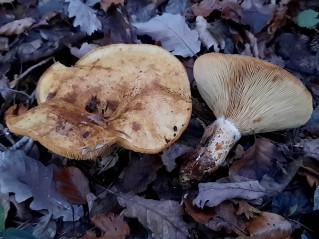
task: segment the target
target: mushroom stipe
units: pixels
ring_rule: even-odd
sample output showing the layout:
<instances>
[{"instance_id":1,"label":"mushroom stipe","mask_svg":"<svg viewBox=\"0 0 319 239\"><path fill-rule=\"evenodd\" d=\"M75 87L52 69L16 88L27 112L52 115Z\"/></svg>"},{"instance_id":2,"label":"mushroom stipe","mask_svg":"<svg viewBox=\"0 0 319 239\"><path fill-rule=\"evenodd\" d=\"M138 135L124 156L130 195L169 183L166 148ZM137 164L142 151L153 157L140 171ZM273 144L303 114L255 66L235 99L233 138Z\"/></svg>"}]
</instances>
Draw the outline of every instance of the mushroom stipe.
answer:
<instances>
[{"instance_id":1,"label":"mushroom stipe","mask_svg":"<svg viewBox=\"0 0 319 239\"><path fill-rule=\"evenodd\" d=\"M194 76L200 94L215 115L217 119L214 123L206 127L203 137L194 154L182 166L180 176L181 181L186 185L193 180L201 180L204 175L208 175L214 172L224 163L229 151L240 138L241 136L256 133L268 132L290 128L298 127L306 123L310 117L312 112L312 96L300 80L285 70L268 62L252 57L237 55L228 55L216 53L209 53L201 56L195 61L194 68Z\"/></svg>"}]
</instances>

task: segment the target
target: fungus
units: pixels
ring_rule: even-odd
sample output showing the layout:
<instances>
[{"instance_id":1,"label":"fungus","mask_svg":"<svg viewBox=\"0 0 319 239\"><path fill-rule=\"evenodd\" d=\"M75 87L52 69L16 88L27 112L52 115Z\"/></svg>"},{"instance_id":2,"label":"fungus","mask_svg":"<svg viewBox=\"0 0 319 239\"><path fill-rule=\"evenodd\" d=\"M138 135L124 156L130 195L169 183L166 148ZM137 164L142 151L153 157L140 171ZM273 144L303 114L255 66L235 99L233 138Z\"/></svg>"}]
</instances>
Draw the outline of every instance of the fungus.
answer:
<instances>
[{"instance_id":1,"label":"fungus","mask_svg":"<svg viewBox=\"0 0 319 239\"><path fill-rule=\"evenodd\" d=\"M6 122L9 129L16 134L29 136L57 154L70 158L83 159L91 159L101 154L106 148L115 143L127 149L144 153L157 153L165 149L178 139L188 124L191 114L191 98L189 82L185 69L178 59L165 50L157 46L141 44L142 45L116 44L94 50L82 58L72 67L66 67L58 62L51 66L41 77L37 86L37 96L38 106L24 113L20 113L19 106L13 106L6 113Z\"/></svg>"},{"instance_id":2,"label":"fungus","mask_svg":"<svg viewBox=\"0 0 319 239\"><path fill-rule=\"evenodd\" d=\"M288 72L281 68L268 62L252 57L236 55L229 55L214 53L208 53L200 57L195 61L194 68L194 76L201 96L216 116L216 121L210 125L206 127L201 141L192 157L181 167L181 181L186 183L192 180L200 180L203 176L215 172L225 160L229 151L242 135L267 132L297 127L306 123L310 117L312 112L312 99L311 95L301 81Z\"/></svg>"}]
</instances>

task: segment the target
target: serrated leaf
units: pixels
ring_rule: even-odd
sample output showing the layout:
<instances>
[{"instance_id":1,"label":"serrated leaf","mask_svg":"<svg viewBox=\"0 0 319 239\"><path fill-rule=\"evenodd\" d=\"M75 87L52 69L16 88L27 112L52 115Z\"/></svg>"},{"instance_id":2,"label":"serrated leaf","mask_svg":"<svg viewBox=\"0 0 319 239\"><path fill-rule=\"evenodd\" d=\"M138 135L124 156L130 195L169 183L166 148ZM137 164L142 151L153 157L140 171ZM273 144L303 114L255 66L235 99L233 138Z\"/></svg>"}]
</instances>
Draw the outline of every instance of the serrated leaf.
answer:
<instances>
[{"instance_id":1,"label":"serrated leaf","mask_svg":"<svg viewBox=\"0 0 319 239\"><path fill-rule=\"evenodd\" d=\"M203 206L213 207L217 205L226 200L238 198L249 200L257 199L265 195L265 189L260 185L258 181L249 180L251 181L236 182L232 183L216 183L218 182L201 183L198 185L199 189L199 193L197 197L193 201L194 204L201 208L205 207Z\"/></svg>"},{"instance_id":2,"label":"serrated leaf","mask_svg":"<svg viewBox=\"0 0 319 239\"><path fill-rule=\"evenodd\" d=\"M46 167L38 161L25 155L24 151L9 151L0 153L0 192L5 193L14 193L17 203L22 202L29 198L34 197L29 207L33 210L47 210L52 214L54 218L63 217L63 220L67 221L78 220L83 214L83 208L71 204L55 190L55 186L52 182L53 172L53 164Z\"/></svg>"},{"instance_id":3,"label":"serrated leaf","mask_svg":"<svg viewBox=\"0 0 319 239\"><path fill-rule=\"evenodd\" d=\"M191 30L188 26L185 21L185 17L178 14L174 15L169 13L164 13L163 15L154 17L147 22L141 23L136 23L132 24L137 28L137 34L142 35L148 35L157 41L160 41L163 47L175 55L179 55L185 57L193 56L200 51L200 43L198 34L195 30Z\"/></svg>"},{"instance_id":4,"label":"serrated leaf","mask_svg":"<svg viewBox=\"0 0 319 239\"><path fill-rule=\"evenodd\" d=\"M300 27L311 28L315 27L319 22L319 17L318 19L319 13L319 12L315 11L311 9L307 9L309 10L305 10L299 13L297 17L297 22Z\"/></svg>"},{"instance_id":5,"label":"serrated leaf","mask_svg":"<svg viewBox=\"0 0 319 239\"><path fill-rule=\"evenodd\" d=\"M121 197L118 197L118 201L121 206L126 207L124 211L124 215L128 217L138 218L139 222L145 227L152 231L154 239L186 239L188 236L188 232L187 225L182 218L183 214L183 210L181 206L178 202L170 200L163 201L159 201L150 199L145 199L141 197L132 195L125 194Z\"/></svg>"},{"instance_id":6,"label":"serrated leaf","mask_svg":"<svg viewBox=\"0 0 319 239\"><path fill-rule=\"evenodd\" d=\"M94 10L79 0L66 0L64 1L69 2L68 11L68 16L71 17L75 17L73 24L74 27L80 26L81 31L89 35L92 35L92 33L98 30L102 29L102 25L100 21L95 14Z\"/></svg>"}]
</instances>

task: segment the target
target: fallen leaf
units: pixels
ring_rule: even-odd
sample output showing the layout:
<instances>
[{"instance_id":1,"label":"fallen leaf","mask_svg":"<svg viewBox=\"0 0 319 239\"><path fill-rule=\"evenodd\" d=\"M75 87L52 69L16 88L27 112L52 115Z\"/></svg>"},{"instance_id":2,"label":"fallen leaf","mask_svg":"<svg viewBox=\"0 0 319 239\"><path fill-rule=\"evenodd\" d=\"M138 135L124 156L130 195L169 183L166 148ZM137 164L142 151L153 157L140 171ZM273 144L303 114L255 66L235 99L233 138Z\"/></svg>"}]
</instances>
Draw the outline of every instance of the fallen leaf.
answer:
<instances>
[{"instance_id":1,"label":"fallen leaf","mask_svg":"<svg viewBox=\"0 0 319 239\"><path fill-rule=\"evenodd\" d=\"M300 143L299 143L303 148L304 154L305 152L305 157L311 157L319 161L319 138L315 138L317 139L302 139Z\"/></svg>"},{"instance_id":2,"label":"fallen leaf","mask_svg":"<svg viewBox=\"0 0 319 239\"><path fill-rule=\"evenodd\" d=\"M163 151L162 155L161 156L162 161L165 166L167 171L170 172L174 170L176 166L175 160L182 155L193 150L193 148L183 144L177 143L175 143L170 146L170 147Z\"/></svg>"},{"instance_id":3,"label":"fallen leaf","mask_svg":"<svg viewBox=\"0 0 319 239\"><path fill-rule=\"evenodd\" d=\"M300 27L310 28L314 28L315 26L319 24L319 18L318 20L319 12L315 11L311 9L307 9L299 13L297 17L297 22Z\"/></svg>"},{"instance_id":4,"label":"fallen leaf","mask_svg":"<svg viewBox=\"0 0 319 239\"><path fill-rule=\"evenodd\" d=\"M76 204L86 204L87 202L86 195L91 192L90 191L88 179L86 177L78 168L72 166L65 168L61 168L54 173L54 178L53 178L56 188L60 194L64 196L69 202Z\"/></svg>"},{"instance_id":5,"label":"fallen leaf","mask_svg":"<svg viewBox=\"0 0 319 239\"><path fill-rule=\"evenodd\" d=\"M274 196L283 191L285 188L296 174L298 170L302 164L302 159L295 159L295 160L287 164L286 170L283 172L279 172L276 176L272 177L266 174L263 177L260 182L260 184L265 190L267 195L270 196Z\"/></svg>"},{"instance_id":6,"label":"fallen leaf","mask_svg":"<svg viewBox=\"0 0 319 239\"><path fill-rule=\"evenodd\" d=\"M240 176L244 176L248 178L256 180L260 180L266 174L270 175L274 175L277 171L283 168L282 164L286 162L284 155L279 151L275 145L268 140L264 138L257 138L255 144L249 148L245 153L241 159L234 161L232 165L229 170L229 175L232 176L238 175Z\"/></svg>"},{"instance_id":7,"label":"fallen leaf","mask_svg":"<svg viewBox=\"0 0 319 239\"><path fill-rule=\"evenodd\" d=\"M206 20L201 16L197 16L196 19L196 26L195 28L199 35L199 38L205 47L208 49L213 46L213 48L215 52L220 52L219 43L208 30L208 24Z\"/></svg>"},{"instance_id":8,"label":"fallen leaf","mask_svg":"<svg viewBox=\"0 0 319 239\"><path fill-rule=\"evenodd\" d=\"M74 47L70 47L70 51L72 55L77 56L75 57L80 58L87 54L91 51L99 46L98 44L89 44L86 42L84 42L81 46L80 48Z\"/></svg>"},{"instance_id":9,"label":"fallen leaf","mask_svg":"<svg viewBox=\"0 0 319 239\"><path fill-rule=\"evenodd\" d=\"M101 0L100 3L101 7L104 11L108 11L107 10L112 4L115 4L113 5L119 4L123 6L124 4L124 0Z\"/></svg>"},{"instance_id":10,"label":"fallen leaf","mask_svg":"<svg viewBox=\"0 0 319 239\"><path fill-rule=\"evenodd\" d=\"M245 228L244 222L242 218L238 215L234 206L232 202L226 201L213 208L209 208L201 209L196 207L192 205L191 200L184 199L185 209L188 214L197 222L203 224L207 227L215 231L219 231L224 228L228 233L234 232L240 235Z\"/></svg>"},{"instance_id":11,"label":"fallen leaf","mask_svg":"<svg viewBox=\"0 0 319 239\"><path fill-rule=\"evenodd\" d=\"M198 196L192 201L197 207L203 208L204 206L213 207L217 205L226 200L238 198L249 200L261 198L265 195L265 189L260 185L258 181L249 180L251 181L236 182L234 183L219 183L215 182L201 183L198 185L199 191Z\"/></svg>"},{"instance_id":12,"label":"fallen leaf","mask_svg":"<svg viewBox=\"0 0 319 239\"><path fill-rule=\"evenodd\" d=\"M241 22L250 26L251 28L252 33L256 33L261 31L272 19L274 14L275 8L276 5L269 4L267 5L258 6L258 5L253 3L251 7L247 9L243 9L241 13Z\"/></svg>"},{"instance_id":13,"label":"fallen leaf","mask_svg":"<svg viewBox=\"0 0 319 239\"><path fill-rule=\"evenodd\" d=\"M83 207L72 205L56 191L53 183L52 182L54 167L50 165L46 167L38 161L26 156L24 152L19 150L15 151L8 151L4 152L0 152L0 193L14 193L15 200L19 203L33 197L33 199L30 205L30 209L39 211L40 210L47 210L52 214L54 219L62 217L64 221L68 221L77 220L83 216Z\"/></svg>"},{"instance_id":14,"label":"fallen leaf","mask_svg":"<svg viewBox=\"0 0 319 239\"><path fill-rule=\"evenodd\" d=\"M155 17L146 22L142 23L132 23L137 29L137 34L142 35L148 35L157 41L160 41L162 46L173 54L175 55L179 55L184 57L193 56L200 51L200 43L198 34L195 30L191 30L188 26L185 21L185 17L178 14L174 15L169 13L164 13L163 15Z\"/></svg>"},{"instance_id":15,"label":"fallen leaf","mask_svg":"<svg viewBox=\"0 0 319 239\"><path fill-rule=\"evenodd\" d=\"M189 4L189 1L181 0L169 0L165 8L165 12L167 13L176 14L181 14L181 15L185 14L185 12Z\"/></svg>"},{"instance_id":16,"label":"fallen leaf","mask_svg":"<svg viewBox=\"0 0 319 239\"><path fill-rule=\"evenodd\" d=\"M132 156L127 167L123 171L119 186L123 192L130 192L139 193L145 191L150 183L155 180L157 175L156 173L162 166L161 160L158 156L154 155L140 154L136 154L132 153Z\"/></svg>"},{"instance_id":17,"label":"fallen leaf","mask_svg":"<svg viewBox=\"0 0 319 239\"><path fill-rule=\"evenodd\" d=\"M225 19L229 19L238 23L240 23L241 15L242 8L241 7L236 0L226 0L222 1L216 0L204 0L199 3L195 4L192 5L191 8L195 16L200 16L205 17L209 16L212 12L216 10L221 12L221 17Z\"/></svg>"},{"instance_id":18,"label":"fallen leaf","mask_svg":"<svg viewBox=\"0 0 319 239\"><path fill-rule=\"evenodd\" d=\"M32 235L36 237L38 239L52 239L55 237L57 228L56 222L53 220L51 220L52 215L51 214L47 214L47 215L42 216L33 229Z\"/></svg>"},{"instance_id":19,"label":"fallen leaf","mask_svg":"<svg viewBox=\"0 0 319 239\"><path fill-rule=\"evenodd\" d=\"M32 18L28 17L23 19L13 21L6 24L0 27L0 35L10 36L14 35L18 35L22 33L32 26L32 24L36 21Z\"/></svg>"},{"instance_id":20,"label":"fallen leaf","mask_svg":"<svg viewBox=\"0 0 319 239\"><path fill-rule=\"evenodd\" d=\"M313 210L312 209L312 203L309 201L307 193L302 187L294 186L294 187L286 189L285 191L273 197L272 204L272 212L275 213L279 214L285 217L286 218L294 216L300 215L304 212Z\"/></svg>"},{"instance_id":21,"label":"fallen leaf","mask_svg":"<svg viewBox=\"0 0 319 239\"><path fill-rule=\"evenodd\" d=\"M102 232L102 237L99 238L108 239L123 239L130 234L130 229L128 225L124 220L122 215L118 215L111 213L102 213L104 214L99 214L92 217L91 220L97 228L99 228Z\"/></svg>"},{"instance_id":22,"label":"fallen leaf","mask_svg":"<svg viewBox=\"0 0 319 239\"><path fill-rule=\"evenodd\" d=\"M308 132L309 131L312 135L316 136L319 136L319 106L317 106L314 110L312 114L310 119L308 121L305 126ZM311 89L314 94L319 95L319 80L316 76L314 80L309 82L309 85Z\"/></svg>"},{"instance_id":23,"label":"fallen leaf","mask_svg":"<svg viewBox=\"0 0 319 239\"><path fill-rule=\"evenodd\" d=\"M240 236L236 239L249 239L253 237L254 238L261 238L267 239L265 238L278 239L285 239L290 238L290 236L292 232L292 226L290 222L289 222L279 215L272 213L266 212L262 212L262 213L256 216L252 219L247 222L246 225L246 230L250 233L250 237L244 236Z\"/></svg>"},{"instance_id":24,"label":"fallen leaf","mask_svg":"<svg viewBox=\"0 0 319 239\"><path fill-rule=\"evenodd\" d=\"M5 193L7 194L0 193L0 233L5 227L5 223L10 207L9 194Z\"/></svg>"},{"instance_id":25,"label":"fallen leaf","mask_svg":"<svg viewBox=\"0 0 319 239\"><path fill-rule=\"evenodd\" d=\"M312 158L306 158L308 157L304 158L303 159L302 164L300 170L299 169L299 174L303 176L306 176L307 181L310 187L317 186L319 186L319 162Z\"/></svg>"},{"instance_id":26,"label":"fallen leaf","mask_svg":"<svg viewBox=\"0 0 319 239\"><path fill-rule=\"evenodd\" d=\"M92 33L98 30L102 30L102 25L100 21L95 14L94 10L79 0L66 0L64 1L69 2L68 11L68 16L71 17L75 17L73 24L74 27L80 26L81 31L89 35L92 35Z\"/></svg>"},{"instance_id":27,"label":"fallen leaf","mask_svg":"<svg viewBox=\"0 0 319 239\"><path fill-rule=\"evenodd\" d=\"M122 207L126 207L123 212L126 217L130 217L137 218L142 225L152 231L152 236L156 239L184 239L188 238L188 226L183 219L183 210L181 206L178 202L170 200L163 201L159 201L150 199L145 199L141 197L132 195L125 194L117 198L118 202Z\"/></svg>"}]
</instances>

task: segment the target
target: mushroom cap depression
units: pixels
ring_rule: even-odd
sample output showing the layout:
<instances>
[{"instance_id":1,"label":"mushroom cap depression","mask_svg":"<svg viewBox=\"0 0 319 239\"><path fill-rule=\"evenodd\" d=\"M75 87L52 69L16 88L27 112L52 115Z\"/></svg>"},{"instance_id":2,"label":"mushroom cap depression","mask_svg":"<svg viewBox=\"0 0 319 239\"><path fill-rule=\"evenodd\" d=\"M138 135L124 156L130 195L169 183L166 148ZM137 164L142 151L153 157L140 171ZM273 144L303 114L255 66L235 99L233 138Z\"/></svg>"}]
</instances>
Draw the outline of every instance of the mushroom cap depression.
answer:
<instances>
[{"instance_id":1,"label":"mushroom cap depression","mask_svg":"<svg viewBox=\"0 0 319 239\"><path fill-rule=\"evenodd\" d=\"M300 80L285 70L268 62L252 57L237 55L230 55L215 53L209 53L199 57L195 62L194 69L194 75L200 94L217 118L225 118L235 125L242 135L256 133L269 132L284 129L298 127L306 123L310 117L312 112L312 96Z\"/></svg>"},{"instance_id":2,"label":"mushroom cap depression","mask_svg":"<svg viewBox=\"0 0 319 239\"><path fill-rule=\"evenodd\" d=\"M66 67L58 62L51 66L40 78L37 88L38 106L20 115L16 105L8 110L6 116L7 125L13 133L30 136L57 154L70 158L86 159L95 157L112 144L116 143L125 148L144 153L157 153L166 148L178 139L187 126L191 115L191 98L190 87L187 74L181 62L167 51L159 47L151 45L117 44L99 48L94 50L82 58L72 67Z\"/></svg>"}]
</instances>

